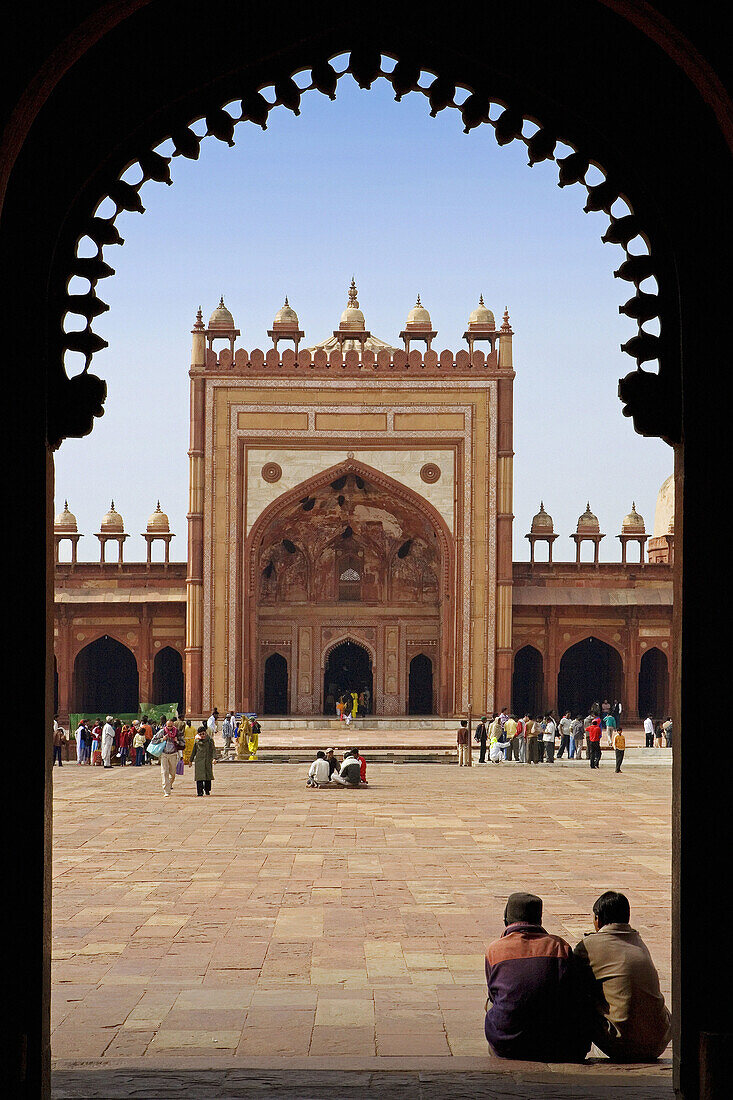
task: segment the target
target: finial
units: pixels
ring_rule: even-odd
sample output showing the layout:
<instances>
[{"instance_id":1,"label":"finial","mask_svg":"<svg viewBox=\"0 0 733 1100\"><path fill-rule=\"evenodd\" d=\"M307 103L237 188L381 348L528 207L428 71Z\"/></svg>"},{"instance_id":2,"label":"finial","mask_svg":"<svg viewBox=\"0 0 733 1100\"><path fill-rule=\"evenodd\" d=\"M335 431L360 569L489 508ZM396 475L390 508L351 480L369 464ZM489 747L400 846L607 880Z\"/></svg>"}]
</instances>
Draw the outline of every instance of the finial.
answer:
<instances>
[{"instance_id":1,"label":"finial","mask_svg":"<svg viewBox=\"0 0 733 1100\"><path fill-rule=\"evenodd\" d=\"M483 295L481 292L479 299L479 305L483 307L484 306L484 302Z\"/></svg>"},{"instance_id":2,"label":"finial","mask_svg":"<svg viewBox=\"0 0 733 1100\"><path fill-rule=\"evenodd\" d=\"M503 318L502 328L506 330L510 328L510 322L509 318L508 307L505 307Z\"/></svg>"},{"instance_id":3,"label":"finial","mask_svg":"<svg viewBox=\"0 0 733 1100\"><path fill-rule=\"evenodd\" d=\"M540 508L540 512L543 512L544 510L544 504L542 500L541 501Z\"/></svg>"},{"instance_id":4,"label":"finial","mask_svg":"<svg viewBox=\"0 0 733 1100\"><path fill-rule=\"evenodd\" d=\"M289 307L288 297L286 293L284 301L284 305L285 307Z\"/></svg>"},{"instance_id":5,"label":"finial","mask_svg":"<svg viewBox=\"0 0 733 1100\"><path fill-rule=\"evenodd\" d=\"M632 512L636 512L635 501L632 501Z\"/></svg>"},{"instance_id":6,"label":"finial","mask_svg":"<svg viewBox=\"0 0 733 1100\"><path fill-rule=\"evenodd\" d=\"M204 325L202 311L202 307L199 305L196 316L196 319L194 325L194 330L199 331L204 329Z\"/></svg>"},{"instance_id":7,"label":"finial","mask_svg":"<svg viewBox=\"0 0 733 1100\"><path fill-rule=\"evenodd\" d=\"M357 290L354 278L353 274L348 294L348 304L347 308L359 308L359 303L357 299Z\"/></svg>"},{"instance_id":8,"label":"finial","mask_svg":"<svg viewBox=\"0 0 733 1100\"><path fill-rule=\"evenodd\" d=\"M112 499L111 504L111 511L115 511L114 501Z\"/></svg>"},{"instance_id":9,"label":"finial","mask_svg":"<svg viewBox=\"0 0 733 1100\"><path fill-rule=\"evenodd\" d=\"M590 506L589 501L587 501L586 512L589 513L590 513Z\"/></svg>"},{"instance_id":10,"label":"finial","mask_svg":"<svg viewBox=\"0 0 733 1100\"><path fill-rule=\"evenodd\" d=\"M224 307L224 302L223 295L221 295L220 298L219 306L222 307Z\"/></svg>"},{"instance_id":11,"label":"finial","mask_svg":"<svg viewBox=\"0 0 733 1100\"><path fill-rule=\"evenodd\" d=\"M416 306L419 307L421 306L420 295L418 292L416 302Z\"/></svg>"},{"instance_id":12,"label":"finial","mask_svg":"<svg viewBox=\"0 0 733 1100\"><path fill-rule=\"evenodd\" d=\"M65 500L64 507L64 511L68 512L69 511L68 504L68 500Z\"/></svg>"},{"instance_id":13,"label":"finial","mask_svg":"<svg viewBox=\"0 0 733 1100\"><path fill-rule=\"evenodd\" d=\"M161 507L159 499L158 498L156 509L157 513L161 511Z\"/></svg>"}]
</instances>

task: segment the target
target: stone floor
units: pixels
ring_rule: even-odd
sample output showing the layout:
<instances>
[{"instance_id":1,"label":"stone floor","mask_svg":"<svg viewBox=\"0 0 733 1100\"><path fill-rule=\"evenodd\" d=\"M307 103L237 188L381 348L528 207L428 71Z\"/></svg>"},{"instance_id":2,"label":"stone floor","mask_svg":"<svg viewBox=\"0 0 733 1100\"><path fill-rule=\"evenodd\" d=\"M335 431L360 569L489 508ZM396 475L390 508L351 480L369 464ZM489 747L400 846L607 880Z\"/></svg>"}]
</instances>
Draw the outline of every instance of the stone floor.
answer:
<instances>
[{"instance_id":1,"label":"stone floor","mask_svg":"<svg viewBox=\"0 0 733 1100\"><path fill-rule=\"evenodd\" d=\"M489 1060L482 1031L484 944L499 934L506 895L514 889L530 889L544 896L546 927L574 942L591 927L590 906L600 891L612 886L630 894L633 920L654 954L669 1001L670 967L670 768L649 766L641 749L618 776L607 758L596 773L583 764L477 766L469 770L438 764L371 767L369 789L312 791L304 787L304 768L285 765L218 767L211 798L197 799L190 770L177 779L172 798L162 799L158 767L93 769L68 764L54 771L54 905L52 1037L55 1097L364 1096L437 1097L504 1096L670 1098L670 1057L653 1067L614 1067L596 1059L581 1067L546 1067Z\"/></svg>"}]
</instances>

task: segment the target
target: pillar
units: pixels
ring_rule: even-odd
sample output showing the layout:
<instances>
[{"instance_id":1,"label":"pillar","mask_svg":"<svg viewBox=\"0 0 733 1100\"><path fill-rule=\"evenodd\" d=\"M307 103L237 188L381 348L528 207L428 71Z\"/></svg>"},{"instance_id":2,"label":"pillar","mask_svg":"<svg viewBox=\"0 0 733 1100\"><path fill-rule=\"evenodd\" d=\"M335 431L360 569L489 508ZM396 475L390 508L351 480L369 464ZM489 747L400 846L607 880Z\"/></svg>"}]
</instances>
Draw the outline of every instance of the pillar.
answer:
<instances>
[{"instance_id":1,"label":"pillar","mask_svg":"<svg viewBox=\"0 0 733 1100\"><path fill-rule=\"evenodd\" d=\"M138 653L139 701L143 703L152 703L152 620L149 606L143 605L141 610L140 621Z\"/></svg>"},{"instance_id":2,"label":"pillar","mask_svg":"<svg viewBox=\"0 0 733 1100\"><path fill-rule=\"evenodd\" d=\"M511 372L507 377L500 377L497 384L497 414L498 420L497 459L497 521L496 662L495 670L494 709L511 705L513 642L512 635L513 557L512 548L513 500L513 376L511 369L511 354L509 354L509 364L504 368Z\"/></svg>"},{"instance_id":3,"label":"pillar","mask_svg":"<svg viewBox=\"0 0 733 1100\"><path fill-rule=\"evenodd\" d=\"M186 711L188 715L199 716L203 714L202 682L203 660L203 545L205 380L200 371L204 368L205 342L203 331L195 328L193 335L190 398L189 498L188 525L188 564L186 582L186 640L185 655Z\"/></svg>"}]
</instances>

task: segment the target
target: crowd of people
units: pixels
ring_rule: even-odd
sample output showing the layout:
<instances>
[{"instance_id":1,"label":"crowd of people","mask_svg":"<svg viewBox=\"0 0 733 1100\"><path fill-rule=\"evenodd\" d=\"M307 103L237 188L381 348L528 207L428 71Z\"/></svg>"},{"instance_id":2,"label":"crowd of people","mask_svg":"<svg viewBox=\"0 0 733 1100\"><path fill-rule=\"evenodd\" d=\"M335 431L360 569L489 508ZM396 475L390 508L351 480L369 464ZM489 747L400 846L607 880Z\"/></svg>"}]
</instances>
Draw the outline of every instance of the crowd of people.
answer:
<instances>
[{"instance_id":1,"label":"crowd of people","mask_svg":"<svg viewBox=\"0 0 733 1100\"><path fill-rule=\"evenodd\" d=\"M551 763L567 754L567 759L580 761L584 756L593 770L599 768L604 735L608 749L614 749L616 773L620 772L626 749L626 741L621 722L621 703L605 700L602 704L594 703L585 717L567 710L557 722L551 710L533 718L527 712L522 717L513 714L505 707L497 714L483 715L476 726L474 737L479 746L479 763L501 763L509 760L529 764ZM657 723L656 732L652 718L648 715L644 724L647 747L661 746L663 736L668 747L672 745L672 719ZM470 738L467 720L462 720L457 731L458 766L467 766L471 764Z\"/></svg>"},{"instance_id":2,"label":"crowd of people","mask_svg":"<svg viewBox=\"0 0 733 1100\"><path fill-rule=\"evenodd\" d=\"M630 902L624 894L608 890L597 899L592 908L594 932L586 934L573 949L562 937L548 933L542 925L542 899L530 893L511 893L504 911L504 933L487 948L485 963L488 996L486 1001L485 1034L491 1052L498 1057L541 1062L582 1062L593 1044L613 1061L621 1063L651 1062L659 1058L671 1040L671 1017L661 992L658 974L646 945L630 923Z\"/></svg>"},{"instance_id":3,"label":"crowd of people","mask_svg":"<svg viewBox=\"0 0 733 1100\"><path fill-rule=\"evenodd\" d=\"M331 714L336 713L339 720L349 725L353 719L369 714L371 709L371 690L366 686L360 691L348 691L338 695L334 685L331 685L326 696L325 705L325 714Z\"/></svg>"},{"instance_id":4,"label":"crowd of people","mask_svg":"<svg viewBox=\"0 0 733 1100\"><path fill-rule=\"evenodd\" d=\"M331 786L337 786L355 788L368 786L366 775L366 763L357 746L345 751L340 762L336 748L318 750L315 758L310 766L305 786L321 789Z\"/></svg>"}]
</instances>

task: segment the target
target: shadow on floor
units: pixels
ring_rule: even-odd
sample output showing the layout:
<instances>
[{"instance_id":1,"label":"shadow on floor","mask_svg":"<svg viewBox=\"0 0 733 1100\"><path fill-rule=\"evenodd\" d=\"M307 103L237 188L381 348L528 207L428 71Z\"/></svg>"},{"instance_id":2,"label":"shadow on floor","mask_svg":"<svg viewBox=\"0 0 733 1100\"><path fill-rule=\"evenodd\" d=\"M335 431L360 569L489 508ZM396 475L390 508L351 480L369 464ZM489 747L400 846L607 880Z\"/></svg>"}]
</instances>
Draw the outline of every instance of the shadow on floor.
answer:
<instances>
[{"instance_id":1,"label":"shadow on floor","mask_svg":"<svg viewBox=\"0 0 733 1100\"><path fill-rule=\"evenodd\" d=\"M671 1080L637 1071L617 1076L595 1072L592 1065L568 1074L541 1069L535 1073L515 1072L486 1073L469 1072L421 1073L417 1071L388 1071L196 1069L58 1069L53 1075L52 1100L118 1100L175 1100L180 1097L195 1100L254 1100L259 1097L276 1100L359 1100L363 1097L384 1100L515 1100L581 1100L673 1100L674 1094Z\"/></svg>"}]
</instances>

